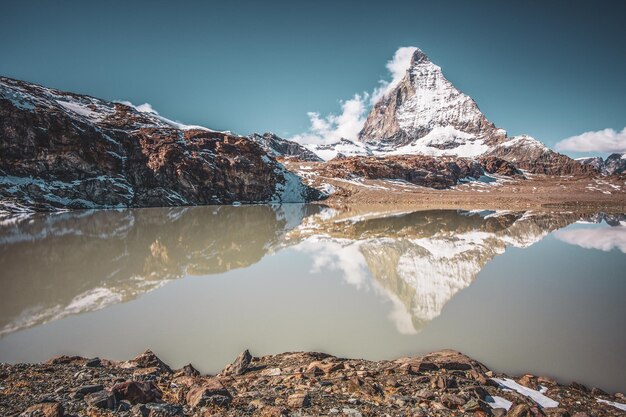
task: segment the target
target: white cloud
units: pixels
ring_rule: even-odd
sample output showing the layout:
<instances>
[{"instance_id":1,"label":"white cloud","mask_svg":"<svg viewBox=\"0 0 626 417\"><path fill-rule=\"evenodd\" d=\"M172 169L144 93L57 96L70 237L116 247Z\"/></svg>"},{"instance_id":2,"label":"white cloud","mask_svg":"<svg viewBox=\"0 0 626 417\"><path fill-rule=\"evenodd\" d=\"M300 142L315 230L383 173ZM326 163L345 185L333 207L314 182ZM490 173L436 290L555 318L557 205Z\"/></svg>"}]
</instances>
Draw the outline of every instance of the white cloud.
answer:
<instances>
[{"instance_id":1,"label":"white cloud","mask_svg":"<svg viewBox=\"0 0 626 417\"><path fill-rule=\"evenodd\" d=\"M379 100L385 95L395 88L402 79L410 65L411 59L414 53L418 48L410 46L408 47L401 47L397 49L392 59L387 62L386 66L391 76L391 81L383 80L379 80L379 87L375 89L371 96L371 104L375 104Z\"/></svg>"},{"instance_id":2,"label":"white cloud","mask_svg":"<svg viewBox=\"0 0 626 417\"><path fill-rule=\"evenodd\" d=\"M624 253L626 253L626 227L620 226L615 227L605 228L581 229L559 231L554 234L556 238L566 243L579 246L588 249L596 249L604 251L610 251L614 248L617 248Z\"/></svg>"},{"instance_id":3,"label":"white cloud","mask_svg":"<svg viewBox=\"0 0 626 417\"><path fill-rule=\"evenodd\" d=\"M338 115L332 114L322 116L317 112L309 112L310 127L308 132L294 136L289 139L305 144L323 144L335 142L342 138L353 140L357 139L358 134L365 122L367 108L366 103L369 96L366 92L362 94L355 94L353 98L341 102L342 113Z\"/></svg>"},{"instance_id":4,"label":"white cloud","mask_svg":"<svg viewBox=\"0 0 626 417\"><path fill-rule=\"evenodd\" d=\"M386 64L391 80L379 80L379 85L371 94L366 92L354 95L351 99L341 102L341 114L330 114L323 116L318 112L309 112L310 126L307 132L292 137L289 139L304 144L327 144L335 142L342 138L356 140L360 131L365 123L369 106L373 104L394 88L404 76L410 64L412 55L419 48L413 47L401 47L396 50L392 59Z\"/></svg>"},{"instance_id":5,"label":"white cloud","mask_svg":"<svg viewBox=\"0 0 626 417\"><path fill-rule=\"evenodd\" d=\"M597 131L593 131L587 132L561 140L554 147L560 151L587 152L600 152L605 153L620 152L618 153L626 152L626 127L619 132L609 128Z\"/></svg>"}]
</instances>

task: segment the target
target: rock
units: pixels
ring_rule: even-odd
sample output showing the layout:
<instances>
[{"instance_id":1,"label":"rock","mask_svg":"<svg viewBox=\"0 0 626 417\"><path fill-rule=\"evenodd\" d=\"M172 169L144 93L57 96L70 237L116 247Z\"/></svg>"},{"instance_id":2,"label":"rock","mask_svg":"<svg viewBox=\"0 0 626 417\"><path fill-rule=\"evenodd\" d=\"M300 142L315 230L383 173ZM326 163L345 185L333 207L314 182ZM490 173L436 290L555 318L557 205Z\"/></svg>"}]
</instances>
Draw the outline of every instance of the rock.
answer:
<instances>
[{"instance_id":1,"label":"rock","mask_svg":"<svg viewBox=\"0 0 626 417\"><path fill-rule=\"evenodd\" d=\"M131 360L130 362L139 368L156 368L156 370L170 373L172 372L171 368L157 357L152 351L148 349L143 353Z\"/></svg>"},{"instance_id":2,"label":"rock","mask_svg":"<svg viewBox=\"0 0 626 417\"><path fill-rule=\"evenodd\" d=\"M538 389L538 381L536 377L532 375L528 374L524 374L518 381L518 383L526 387L536 390Z\"/></svg>"},{"instance_id":3,"label":"rock","mask_svg":"<svg viewBox=\"0 0 626 417\"><path fill-rule=\"evenodd\" d=\"M493 174L510 177L523 177L523 173L511 162L505 160L494 156L486 156L478 159L481 165L486 173Z\"/></svg>"},{"instance_id":4,"label":"rock","mask_svg":"<svg viewBox=\"0 0 626 417\"><path fill-rule=\"evenodd\" d=\"M104 409L108 409L112 410L115 409L115 397L111 391L105 390L97 392L88 394L84 397L84 401L89 405L93 407Z\"/></svg>"},{"instance_id":5,"label":"rock","mask_svg":"<svg viewBox=\"0 0 626 417\"><path fill-rule=\"evenodd\" d=\"M562 408L547 408L543 411L547 417L570 417L570 414L566 409Z\"/></svg>"},{"instance_id":6,"label":"rock","mask_svg":"<svg viewBox=\"0 0 626 417\"><path fill-rule=\"evenodd\" d=\"M311 401L308 393L297 393L289 396L287 400L287 404L290 408L295 409L303 408L311 406Z\"/></svg>"},{"instance_id":7,"label":"rock","mask_svg":"<svg viewBox=\"0 0 626 417\"><path fill-rule=\"evenodd\" d=\"M351 408L343 408L342 411L343 414L348 416L355 417L362 417L362 415L358 410Z\"/></svg>"},{"instance_id":8,"label":"rock","mask_svg":"<svg viewBox=\"0 0 626 417\"><path fill-rule=\"evenodd\" d=\"M447 408L452 409L457 409L464 405L466 402L466 400L460 396L456 395L447 394L443 395L442 395L440 400L442 404L444 404Z\"/></svg>"},{"instance_id":9,"label":"rock","mask_svg":"<svg viewBox=\"0 0 626 417\"><path fill-rule=\"evenodd\" d=\"M532 417L533 415L530 408L527 404L513 404L509 410L506 415L508 417Z\"/></svg>"},{"instance_id":10,"label":"rock","mask_svg":"<svg viewBox=\"0 0 626 417\"><path fill-rule=\"evenodd\" d=\"M184 416L183 409L181 406L169 404L148 403L146 404L138 404L133 407L131 411L133 417L173 417Z\"/></svg>"},{"instance_id":11,"label":"rock","mask_svg":"<svg viewBox=\"0 0 626 417\"><path fill-rule=\"evenodd\" d=\"M599 388L595 387L594 386L591 390L591 394L594 396L608 396L608 393Z\"/></svg>"},{"instance_id":12,"label":"rock","mask_svg":"<svg viewBox=\"0 0 626 417\"><path fill-rule=\"evenodd\" d=\"M101 361L100 358L96 358L98 357L91 359L90 359L85 363L85 367L98 367L101 365Z\"/></svg>"},{"instance_id":13,"label":"rock","mask_svg":"<svg viewBox=\"0 0 626 417\"><path fill-rule=\"evenodd\" d=\"M203 383L203 385L194 387L190 389L186 396L186 401L189 406L193 408L211 405L226 406L230 403L232 396L220 381L216 378L211 378Z\"/></svg>"},{"instance_id":14,"label":"rock","mask_svg":"<svg viewBox=\"0 0 626 417\"><path fill-rule=\"evenodd\" d=\"M72 356L62 355L52 358L45 363L48 365L57 365L68 364L82 361L85 359L79 356Z\"/></svg>"},{"instance_id":15,"label":"rock","mask_svg":"<svg viewBox=\"0 0 626 417\"><path fill-rule=\"evenodd\" d=\"M101 384L95 384L91 385L88 385L82 386L76 389L73 394L72 397L77 398L79 399L84 397L84 395L97 392L104 390L104 386Z\"/></svg>"},{"instance_id":16,"label":"rock","mask_svg":"<svg viewBox=\"0 0 626 417\"><path fill-rule=\"evenodd\" d=\"M269 368L262 370L260 374L263 376L279 376L283 373L282 372L280 368Z\"/></svg>"},{"instance_id":17,"label":"rock","mask_svg":"<svg viewBox=\"0 0 626 417\"><path fill-rule=\"evenodd\" d=\"M426 389L422 389L422 390L416 392L416 395L421 398L430 400L436 398L436 395L434 391Z\"/></svg>"},{"instance_id":18,"label":"rock","mask_svg":"<svg viewBox=\"0 0 626 417\"><path fill-rule=\"evenodd\" d=\"M186 364L181 370L182 375L187 376L195 377L200 375L200 372L194 368L191 364Z\"/></svg>"},{"instance_id":19,"label":"rock","mask_svg":"<svg viewBox=\"0 0 626 417\"><path fill-rule=\"evenodd\" d=\"M570 386L575 389L584 392L589 392L589 389L584 385L574 381L574 382L571 383Z\"/></svg>"},{"instance_id":20,"label":"rock","mask_svg":"<svg viewBox=\"0 0 626 417\"><path fill-rule=\"evenodd\" d=\"M288 410L284 408L276 406L267 406L269 407L264 407L260 410L259 415L261 417L280 417L289 415Z\"/></svg>"},{"instance_id":21,"label":"rock","mask_svg":"<svg viewBox=\"0 0 626 417\"><path fill-rule=\"evenodd\" d=\"M44 403L36 404L30 407L20 414L20 417L64 417L64 408L60 403L56 402L46 402Z\"/></svg>"},{"instance_id":22,"label":"rock","mask_svg":"<svg viewBox=\"0 0 626 417\"><path fill-rule=\"evenodd\" d=\"M237 357L233 363L228 365L220 374L226 376L229 375L241 375L246 372L252 360L252 356L247 349Z\"/></svg>"},{"instance_id":23,"label":"rock","mask_svg":"<svg viewBox=\"0 0 626 417\"><path fill-rule=\"evenodd\" d=\"M453 380L445 375L436 375L438 376L434 376L431 380L431 385L430 383L431 388L436 389L445 390L454 386Z\"/></svg>"},{"instance_id":24,"label":"rock","mask_svg":"<svg viewBox=\"0 0 626 417\"><path fill-rule=\"evenodd\" d=\"M162 392L153 381L146 382L130 381L125 382L114 385L111 389L117 401L126 400L132 404L156 402L162 398Z\"/></svg>"}]
</instances>

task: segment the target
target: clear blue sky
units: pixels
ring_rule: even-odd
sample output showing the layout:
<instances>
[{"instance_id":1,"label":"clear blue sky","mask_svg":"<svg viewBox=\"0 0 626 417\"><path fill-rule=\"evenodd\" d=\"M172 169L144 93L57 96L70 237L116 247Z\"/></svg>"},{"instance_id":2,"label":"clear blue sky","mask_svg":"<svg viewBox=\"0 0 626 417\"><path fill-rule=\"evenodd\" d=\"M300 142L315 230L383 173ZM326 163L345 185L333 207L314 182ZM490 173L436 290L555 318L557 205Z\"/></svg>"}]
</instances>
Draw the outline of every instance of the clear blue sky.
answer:
<instances>
[{"instance_id":1,"label":"clear blue sky","mask_svg":"<svg viewBox=\"0 0 626 417\"><path fill-rule=\"evenodd\" d=\"M308 129L307 111L339 112L339 101L362 91L371 91L386 73L385 64L399 46L413 45L422 48L456 86L473 97L488 118L512 134L527 133L551 145L567 136L605 128L622 129L626 123L626 2L524 1L243 1L62 1L0 0L0 74L11 77L112 100L129 100L136 104L148 102L163 115L183 122L239 132L271 131L288 136Z\"/></svg>"}]
</instances>

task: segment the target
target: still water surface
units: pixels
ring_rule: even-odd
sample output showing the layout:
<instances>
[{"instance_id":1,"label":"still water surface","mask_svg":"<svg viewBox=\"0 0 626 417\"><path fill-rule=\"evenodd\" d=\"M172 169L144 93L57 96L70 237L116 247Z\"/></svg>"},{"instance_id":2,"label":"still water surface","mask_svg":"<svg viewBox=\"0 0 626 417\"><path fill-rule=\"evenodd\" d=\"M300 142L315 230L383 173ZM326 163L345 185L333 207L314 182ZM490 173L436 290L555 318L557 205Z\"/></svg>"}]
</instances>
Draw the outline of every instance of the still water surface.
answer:
<instances>
[{"instance_id":1,"label":"still water surface","mask_svg":"<svg viewBox=\"0 0 626 417\"><path fill-rule=\"evenodd\" d=\"M283 206L205 207L72 212L3 220L0 232L0 362L42 361L63 353L127 360L149 347L174 368L190 362L204 372L217 372L246 347L257 355L303 350L328 352L340 356L373 359L388 359L446 348L458 349L497 370L513 374L528 372L552 376L567 384L573 380L612 391L626 391L626 337L624 323L626 316L626 228L623 216L560 214L475 212L444 210L394 213L340 212L316 206L290 205Z\"/></svg>"}]
</instances>

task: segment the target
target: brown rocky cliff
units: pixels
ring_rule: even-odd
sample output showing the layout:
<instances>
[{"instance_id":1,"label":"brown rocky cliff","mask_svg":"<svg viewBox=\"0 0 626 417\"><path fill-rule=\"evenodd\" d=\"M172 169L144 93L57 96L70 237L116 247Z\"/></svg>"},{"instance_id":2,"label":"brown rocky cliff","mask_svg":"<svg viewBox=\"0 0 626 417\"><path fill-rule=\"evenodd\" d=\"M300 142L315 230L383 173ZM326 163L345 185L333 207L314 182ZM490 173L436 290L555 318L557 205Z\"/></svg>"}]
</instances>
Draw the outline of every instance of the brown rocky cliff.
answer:
<instances>
[{"instance_id":1,"label":"brown rocky cliff","mask_svg":"<svg viewBox=\"0 0 626 417\"><path fill-rule=\"evenodd\" d=\"M299 179L247 138L207 129L183 127L151 113L144 113L124 104L107 102L95 98L62 92L7 78L0 78L0 167L0 193L5 209L30 208L47 210L61 208L133 207L214 204L226 204L236 202L303 202L322 197L320 193L303 185Z\"/></svg>"}]
</instances>

